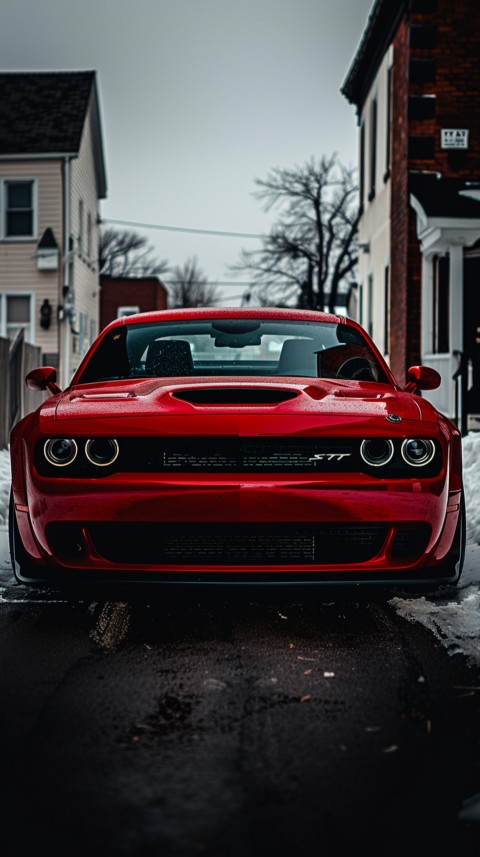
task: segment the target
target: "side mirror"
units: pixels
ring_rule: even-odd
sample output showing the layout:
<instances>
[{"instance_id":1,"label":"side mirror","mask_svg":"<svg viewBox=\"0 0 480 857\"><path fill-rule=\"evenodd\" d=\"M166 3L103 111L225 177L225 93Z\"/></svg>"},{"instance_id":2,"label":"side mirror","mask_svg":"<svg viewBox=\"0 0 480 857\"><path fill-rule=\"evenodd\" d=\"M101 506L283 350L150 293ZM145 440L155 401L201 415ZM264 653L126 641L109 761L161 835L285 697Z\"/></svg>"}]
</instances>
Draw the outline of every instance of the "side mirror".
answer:
<instances>
[{"instance_id":1,"label":"side mirror","mask_svg":"<svg viewBox=\"0 0 480 857\"><path fill-rule=\"evenodd\" d=\"M406 392L414 392L417 390L430 390L437 389L441 383L441 376L435 369L424 366L411 366L407 372L407 382L403 389Z\"/></svg>"},{"instance_id":2,"label":"side mirror","mask_svg":"<svg viewBox=\"0 0 480 857\"><path fill-rule=\"evenodd\" d=\"M55 367L47 366L43 366L35 369L29 372L25 379L26 386L30 389L38 392L42 392L48 389L53 395L62 391L56 382L57 373Z\"/></svg>"}]
</instances>

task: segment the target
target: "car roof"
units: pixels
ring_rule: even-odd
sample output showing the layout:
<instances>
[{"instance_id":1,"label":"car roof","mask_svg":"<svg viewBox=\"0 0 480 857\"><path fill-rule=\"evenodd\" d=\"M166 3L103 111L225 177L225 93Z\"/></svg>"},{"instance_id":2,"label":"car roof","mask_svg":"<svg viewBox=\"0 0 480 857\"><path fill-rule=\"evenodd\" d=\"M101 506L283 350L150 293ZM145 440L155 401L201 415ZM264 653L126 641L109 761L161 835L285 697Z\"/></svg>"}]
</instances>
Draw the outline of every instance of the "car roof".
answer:
<instances>
[{"instance_id":1,"label":"car roof","mask_svg":"<svg viewBox=\"0 0 480 857\"><path fill-rule=\"evenodd\" d=\"M140 313L122 317L111 322L107 327L109 328L146 322L156 322L181 320L217 318L251 318L322 322L339 324L348 322L345 316L311 310L305 310L284 308L262 307L251 308L237 307L230 308L220 307L207 307L205 308L192 308L170 309ZM356 324L352 320L348 319L351 323Z\"/></svg>"}]
</instances>

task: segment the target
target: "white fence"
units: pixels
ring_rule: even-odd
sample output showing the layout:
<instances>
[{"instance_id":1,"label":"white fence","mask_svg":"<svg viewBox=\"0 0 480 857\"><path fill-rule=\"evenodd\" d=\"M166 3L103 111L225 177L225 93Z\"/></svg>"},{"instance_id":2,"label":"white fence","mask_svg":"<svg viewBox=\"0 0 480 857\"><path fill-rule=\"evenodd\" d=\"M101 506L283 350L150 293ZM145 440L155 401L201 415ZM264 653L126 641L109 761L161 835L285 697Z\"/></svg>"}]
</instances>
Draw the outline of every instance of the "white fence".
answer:
<instances>
[{"instance_id":1,"label":"white fence","mask_svg":"<svg viewBox=\"0 0 480 857\"><path fill-rule=\"evenodd\" d=\"M32 369L41 365L41 349L24 341L23 331L20 331L13 341L0 337L0 449L7 448L11 429L16 422L39 405L45 399L45 394L29 390L25 384L25 376Z\"/></svg>"}]
</instances>

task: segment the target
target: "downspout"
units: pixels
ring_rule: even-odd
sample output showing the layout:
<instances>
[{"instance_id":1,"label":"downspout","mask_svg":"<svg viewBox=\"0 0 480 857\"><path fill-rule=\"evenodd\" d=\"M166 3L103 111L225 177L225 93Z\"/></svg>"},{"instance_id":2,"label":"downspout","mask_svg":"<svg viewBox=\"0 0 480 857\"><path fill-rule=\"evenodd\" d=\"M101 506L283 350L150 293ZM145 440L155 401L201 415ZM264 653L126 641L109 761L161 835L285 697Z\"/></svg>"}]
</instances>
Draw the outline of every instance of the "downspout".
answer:
<instances>
[{"instance_id":1,"label":"downspout","mask_svg":"<svg viewBox=\"0 0 480 857\"><path fill-rule=\"evenodd\" d=\"M467 368L469 363L465 359L463 328L464 318L463 295L464 274L463 245L451 243L449 248L449 348L453 363L456 354L460 356L460 366L462 370L459 377L460 382L459 423L457 427L461 430L462 438L467 434L467 423L466 398L468 383Z\"/></svg>"},{"instance_id":2,"label":"downspout","mask_svg":"<svg viewBox=\"0 0 480 857\"><path fill-rule=\"evenodd\" d=\"M63 358L63 379L62 388L66 387L70 380L70 358L71 338L70 323L71 303L70 286L71 288L70 275L70 243L71 221L71 157L66 155L64 163L64 266L63 295L64 317Z\"/></svg>"}]
</instances>

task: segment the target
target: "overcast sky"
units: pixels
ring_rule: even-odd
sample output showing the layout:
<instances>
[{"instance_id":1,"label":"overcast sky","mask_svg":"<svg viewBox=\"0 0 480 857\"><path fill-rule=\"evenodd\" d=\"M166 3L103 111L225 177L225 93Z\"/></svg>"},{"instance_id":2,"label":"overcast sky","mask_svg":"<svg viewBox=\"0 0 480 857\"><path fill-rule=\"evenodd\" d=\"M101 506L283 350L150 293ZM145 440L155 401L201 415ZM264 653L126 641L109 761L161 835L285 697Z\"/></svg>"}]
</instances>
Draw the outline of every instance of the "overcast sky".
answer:
<instances>
[{"instance_id":1,"label":"overcast sky","mask_svg":"<svg viewBox=\"0 0 480 857\"><path fill-rule=\"evenodd\" d=\"M102 218L163 226L250 233L268 233L276 215L264 213L254 196L255 178L265 178L271 168L301 165L311 158L336 153L346 166L357 166L357 134L355 110L339 93L373 6L373 0L134 0L0 0L0 69L47 70L93 69L97 70L109 193L101 205ZM210 280L220 282L234 280L228 266L237 261L241 248L254 249L260 243L255 239L138 228L155 248L158 257L178 266L193 256ZM237 286L222 286L225 302L236 303L243 290Z\"/></svg>"}]
</instances>

